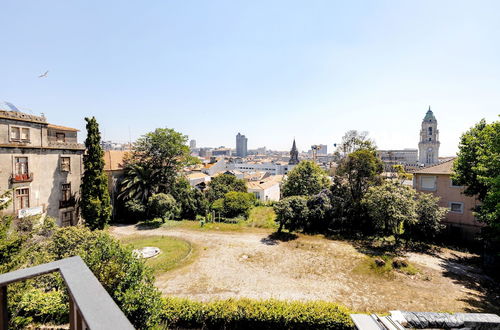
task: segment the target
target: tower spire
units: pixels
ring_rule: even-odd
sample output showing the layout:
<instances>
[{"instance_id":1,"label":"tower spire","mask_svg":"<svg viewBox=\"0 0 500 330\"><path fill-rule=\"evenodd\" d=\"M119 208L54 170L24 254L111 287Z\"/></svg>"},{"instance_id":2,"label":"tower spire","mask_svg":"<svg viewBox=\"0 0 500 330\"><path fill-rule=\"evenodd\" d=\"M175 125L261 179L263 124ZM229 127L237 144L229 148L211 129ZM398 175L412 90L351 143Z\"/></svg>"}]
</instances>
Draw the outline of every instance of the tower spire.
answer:
<instances>
[{"instance_id":1,"label":"tower spire","mask_svg":"<svg viewBox=\"0 0 500 330\"><path fill-rule=\"evenodd\" d=\"M290 152L290 156L289 165L294 165L299 163L298 155L298 151L296 147L296 144L295 139L294 137L292 148Z\"/></svg>"}]
</instances>

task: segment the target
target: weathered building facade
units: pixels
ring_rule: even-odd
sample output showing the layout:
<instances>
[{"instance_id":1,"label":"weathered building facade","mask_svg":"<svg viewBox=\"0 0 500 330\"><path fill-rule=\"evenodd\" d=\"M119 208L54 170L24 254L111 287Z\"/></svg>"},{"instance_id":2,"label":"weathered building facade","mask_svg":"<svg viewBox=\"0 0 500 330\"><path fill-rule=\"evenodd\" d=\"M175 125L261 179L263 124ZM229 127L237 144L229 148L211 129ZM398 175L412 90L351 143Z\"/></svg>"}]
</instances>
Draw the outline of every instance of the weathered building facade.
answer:
<instances>
[{"instance_id":1,"label":"weathered building facade","mask_svg":"<svg viewBox=\"0 0 500 330\"><path fill-rule=\"evenodd\" d=\"M61 226L73 225L78 223L79 219L77 208L83 166L82 161L85 147L77 142L77 129L49 124L45 117L32 115L21 112L8 103L0 103L0 192L11 191L12 202L6 212L12 213L19 218L39 214L45 214L56 219L57 224Z\"/></svg>"}]
</instances>

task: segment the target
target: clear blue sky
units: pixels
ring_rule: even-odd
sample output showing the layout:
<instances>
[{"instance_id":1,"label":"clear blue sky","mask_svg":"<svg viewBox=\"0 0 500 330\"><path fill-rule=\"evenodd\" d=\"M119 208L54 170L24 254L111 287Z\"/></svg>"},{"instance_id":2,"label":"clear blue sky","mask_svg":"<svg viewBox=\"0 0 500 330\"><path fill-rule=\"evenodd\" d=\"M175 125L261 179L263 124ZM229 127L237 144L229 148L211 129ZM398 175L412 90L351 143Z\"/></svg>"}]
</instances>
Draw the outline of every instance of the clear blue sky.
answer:
<instances>
[{"instance_id":1,"label":"clear blue sky","mask_svg":"<svg viewBox=\"0 0 500 330\"><path fill-rule=\"evenodd\" d=\"M236 133L240 132L248 137L249 148L264 146L275 149L289 149L294 136L300 149L305 150L312 144L328 144L330 149L348 129L368 130L380 148L417 148L421 120L430 104L438 120L441 140L441 155L455 154L460 134L482 118L497 120L500 108L500 1L331 1L268 1L217 1L133 1L3 0L0 5L2 28L0 32L0 100L9 101L36 114L44 113L52 123L80 128L85 136L83 117L96 115L106 140L129 141L129 127L133 139L157 127L171 127L197 140L199 146L234 146ZM50 71L47 78L38 78L46 69Z\"/></svg>"}]
</instances>

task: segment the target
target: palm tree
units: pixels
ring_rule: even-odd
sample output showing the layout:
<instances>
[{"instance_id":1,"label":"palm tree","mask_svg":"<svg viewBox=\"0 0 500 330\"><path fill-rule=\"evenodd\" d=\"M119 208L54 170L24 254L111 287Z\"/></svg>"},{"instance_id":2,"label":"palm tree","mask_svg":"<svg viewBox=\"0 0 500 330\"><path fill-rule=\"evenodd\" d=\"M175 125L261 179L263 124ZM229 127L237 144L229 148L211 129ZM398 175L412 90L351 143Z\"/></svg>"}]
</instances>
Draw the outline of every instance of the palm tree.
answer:
<instances>
[{"instance_id":1,"label":"palm tree","mask_svg":"<svg viewBox=\"0 0 500 330\"><path fill-rule=\"evenodd\" d=\"M120 192L117 197L125 201L135 200L144 205L146 204L148 199L152 194L157 192L159 185L159 171L139 164L130 164L125 169L124 177L120 185Z\"/></svg>"}]
</instances>

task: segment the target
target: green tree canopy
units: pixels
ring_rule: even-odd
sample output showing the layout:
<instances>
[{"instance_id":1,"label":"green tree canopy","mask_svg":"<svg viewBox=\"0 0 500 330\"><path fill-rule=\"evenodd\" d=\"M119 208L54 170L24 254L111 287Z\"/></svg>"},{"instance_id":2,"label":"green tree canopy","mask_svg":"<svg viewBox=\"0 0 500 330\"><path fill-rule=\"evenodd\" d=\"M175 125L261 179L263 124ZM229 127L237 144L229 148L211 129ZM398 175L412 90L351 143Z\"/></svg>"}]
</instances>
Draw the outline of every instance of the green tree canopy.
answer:
<instances>
[{"instance_id":1,"label":"green tree canopy","mask_svg":"<svg viewBox=\"0 0 500 330\"><path fill-rule=\"evenodd\" d=\"M225 194L223 199L222 208L224 216L231 218L236 217L242 215L247 215L250 209L254 206L256 199L255 195L251 193L231 191Z\"/></svg>"},{"instance_id":2,"label":"green tree canopy","mask_svg":"<svg viewBox=\"0 0 500 330\"><path fill-rule=\"evenodd\" d=\"M301 229L306 225L308 220L309 212L307 204L308 199L307 196L291 196L282 199L276 203L275 203L273 207L275 211L276 215L276 220L279 224L278 232L281 232L283 228L287 229L290 231L295 231Z\"/></svg>"},{"instance_id":3,"label":"green tree canopy","mask_svg":"<svg viewBox=\"0 0 500 330\"><path fill-rule=\"evenodd\" d=\"M81 198L80 205L81 213L86 225L93 230L98 229L103 229L110 219L112 210L110 202L110 197L107 182L107 176L104 171L104 166L103 151L101 145L101 140L98 123L94 117L90 118L85 118L86 122L87 136L85 143L86 151L83 158L84 172L81 184Z\"/></svg>"},{"instance_id":4,"label":"green tree canopy","mask_svg":"<svg viewBox=\"0 0 500 330\"><path fill-rule=\"evenodd\" d=\"M456 184L465 186L465 194L471 196L477 196L481 204L475 209L477 218L500 231L500 120L489 124L483 119L468 131L462 135L459 146L459 151L455 160L453 168L454 174L452 178Z\"/></svg>"},{"instance_id":5,"label":"green tree canopy","mask_svg":"<svg viewBox=\"0 0 500 330\"><path fill-rule=\"evenodd\" d=\"M218 199L224 198L225 194L232 191L241 192L246 192L247 190L245 181L237 178L233 175L229 174L221 174L210 181L208 185L207 197L210 202L213 202Z\"/></svg>"},{"instance_id":6,"label":"green tree canopy","mask_svg":"<svg viewBox=\"0 0 500 330\"><path fill-rule=\"evenodd\" d=\"M187 144L187 136L168 128L158 128L153 132L147 133L138 139L134 144L131 157L126 167L133 164L137 164L147 171L149 175L143 178L150 178L152 182L151 192L170 193L176 181L181 170L186 166L196 163L197 161L194 157L190 156L190 150Z\"/></svg>"},{"instance_id":7,"label":"green tree canopy","mask_svg":"<svg viewBox=\"0 0 500 330\"><path fill-rule=\"evenodd\" d=\"M442 222L448 210L438 205L439 197L435 197L433 194L427 193L417 193L416 198L416 203L417 221L408 224L405 235L408 240L419 241L432 241L445 227Z\"/></svg>"},{"instance_id":8,"label":"green tree canopy","mask_svg":"<svg viewBox=\"0 0 500 330\"><path fill-rule=\"evenodd\" d=\"M350 130L346 132L342 138L342 141L338 147L338 151L342 152L344 154L349 154L357 150L362 149L367 149L375 151L376 147L374 140L368 138L368 132L364 131L360 132L356 130Z\"/></svg>"},{"instance_id":9,"label":"green tree canopy","mask_svg":"<svg viewBox=\"0 0 500 330\"><path fill-rule=\"evenodd\" d=\"M150 196L148 200L147 209L148 215L150 219L161 218L163 222L166 220L172 220L176 218L180 213L180 207L175 200L170 194L158 193Z\"/></svg>"},{"instance_id":10,"label":"green tree canopy","mask_svg":"<svg viewBox=\"0 0 500 330\"><path fill-rule=\"evenodd\" d=\"M375 228L383 235L394 235L397 244L399 239L404 232L406 226L417 222L417 207L415 199L415 191L411 188L391 181L387 181L379 186L371 186L361 202L366 206L368 213L375 225Z\"/></svg>"},{"instance_id":11,"label":"green tree canopy","mask_svg":"<svg viewBox=\"0 0 500 330\"><path fill-rule=\"evenodd\" d=\"M305 195L309 196L317 194L324 189L329 187L330 182L326 174L314 161L302 161L289 172L282 185L282 195L285 197Z\"/></svg>"},{"instance_id":12,"label":"green tree canopy","mask_svg":"<svg viewBox=\"0 0 500 330\"><path fill-rule=\"evenodd\" d=\"M337 175L345 178L348 184L351 196L351 200L356 203L360 203L359 202L368 189L370 185L376 184L380 182L380 175L383 170L383 162L376 156L375 151L367 149L360 149L349 154L346 158L342 160L337 170Z\"/></svg>"}]
</instances>

